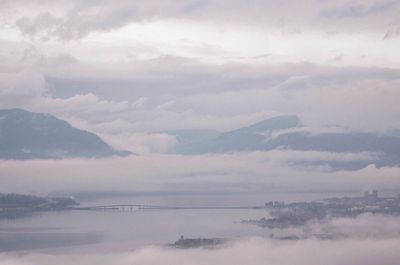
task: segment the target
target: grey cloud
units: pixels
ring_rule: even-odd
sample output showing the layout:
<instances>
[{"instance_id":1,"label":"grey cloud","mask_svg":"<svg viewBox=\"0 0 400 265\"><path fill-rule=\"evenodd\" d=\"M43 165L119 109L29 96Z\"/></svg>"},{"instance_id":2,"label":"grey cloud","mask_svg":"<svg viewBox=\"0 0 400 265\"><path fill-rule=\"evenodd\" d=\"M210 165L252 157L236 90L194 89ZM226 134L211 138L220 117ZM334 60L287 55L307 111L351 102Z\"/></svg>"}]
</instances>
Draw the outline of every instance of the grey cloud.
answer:
<instances>
[{"instance_id":1,"label":"grey cloud","mask_svg":"<svg viewBox=\"0 0 400 265\"><path fill-rule=\"evenodd\" d=\"M26 18L22 18L16 21L16 25L24 35L29 35L27 36L33 37L40 33L43 34L43 38L46 38L51 35L56 34L57 28L60 24L62 20L53 16L52 14L46 12L42 13L33 19Z\"/></svg>"},{"instance_id":2,"label":"grey cloud","mask_svg":"<svg viewBox=\"0 0 400 265\"><path fill-rule=\"evenodd\" d=\"M48 62L50 66L56 67L61 66L73 64L75 64L79 62L78 59L77 59L70 54L66 53L60 53L48 58Z\"/></svg>"},{"instance_id":3,"label":"grey cloud","mask_svg":"<svg viewBox=\"0 0 400 265\"><path fill-rule=\"evenodd\" d=\"M0 73L16 74L25 71L37 72L38 74L42 74L47 69L56 69L60 67L71 65L79 63L79 60L66 51L57 52L57 51L46 52L29 43L16 43L4 41L0 41L0 51L4 54L0 54L2 60L0 63Z\"/></svg>"},{"instance_id":4,"label":"grey cloud","mask_svg":"<svg viewBox=\"0 0 400 265\"><path fill-rule=\"evenodd\" d=\"M370 1L358 2L354 3L350 2L338 7L328 9L322 12L322 16L336 18L353 18L364 17L377 14L386 12L398 7L398 2L390 0L388 1L376 1L371 3L367 3Z\"/></svg>"},{"instance_id":5,"label":"grey cloud","mask_svg":"<svg viewBox=\"0 0 400 265\"><path fill-rule=\"evenodd\" d=\"M389 29L383 37L383 40L385 40L397 37L400 35L400 26L395 26L397 27L393 27Z\"/></svg>"},{"instance_id":6,"label":"grey cloud","mask_svg":"<svg viewBox=\"0 0 400 265\"><path fill-rule=\"evenodd\" d=\"M106 31L122 27L132 21L148 20L158 16L173 16L182 12L193 10L197 6L196 1L187 1L162 2L156 1L134 2L125 0L123 1L85 1L81 2L75 1L73 7L68 11L64 17L58 17L46 12L41 13L33 18L29 18L25 17L18 20L16 24L24 34L33 37L40 35L45 38L56 37L65 40L75 39L83 37L93 31Z\"/></svg>"},{"instance_id":7,"label":"grey cloud","mask_svg":"<svg viewBox=\"0 0 400 265\"><path fill-rule=\"evenodd\" d=\"M42 52L33 46L23 49L22 55L18 63L23 67L29 68L30 67L38 69L59 67L73 64L77 64L79 61L74 57L70 54L65 52L55 53L51 54L51 53L46 54Z\"/></svg>"},{"instance_id":8,"label":"grey cloud","mask_svg":"<svg viewBox=\"0 0 400 265\"><path fill-rule=\"evenodd\" d=\"M316 27L315 20L322 19L328 20L330 25L336 25L336 19L347 17L364 19L365 16L386 14L389 10L392 18L397 5L395 1L370 2L366 3L349 1L341 1L339 6L333 2L311 0L295 1L254 1L250 4L243 0L234 0L229 2L229 7L219 1L213 0L199 1L195 0L185 1L130 1L124 0L119 2L111 1L74 1L72 7L63 16L50 14L44 11L33 17L23 17L18 20L17 25L23 33L31 37L40 36L46 38L56 38L67 40L81 38L94 31L108 31L122 27L132 22L138 22L173 18L212 21L222 22L222 24L236 24L241 22L252 25L266 25L281 28L285 32L299 32L301 28ZM371 22L366 20L362 22L373 25L382 24L379 19ZM381 20L387 21L386 16L381 16ZM345 31L345 27L340 27Z\"/></svg>"}]
</instances>

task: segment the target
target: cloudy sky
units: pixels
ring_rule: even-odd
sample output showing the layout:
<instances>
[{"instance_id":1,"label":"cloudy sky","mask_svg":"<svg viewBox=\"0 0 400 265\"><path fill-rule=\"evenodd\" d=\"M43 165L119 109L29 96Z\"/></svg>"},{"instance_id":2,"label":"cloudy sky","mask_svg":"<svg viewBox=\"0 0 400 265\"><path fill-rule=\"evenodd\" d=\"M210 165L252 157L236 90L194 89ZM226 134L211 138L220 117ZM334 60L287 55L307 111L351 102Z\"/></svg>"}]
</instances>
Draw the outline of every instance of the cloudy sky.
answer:
<instances>
[{"instance_id":1,"label":"cloudy sky","mask_svg":"<svg viewBox=\"0 0 400 265\"><path fill-rule=\"evenodd\" d=\"M3 108L19 107L35 111L51 113L66 119L75 125L104 135L155 132L173 129L193 128L227 130L280 114L298 114L309 126L337 125L366 130L400 127L399 113L400 55L398 48L400 44L400 3L395 0L342 0L332 1L310 0L293 1L285 0L234 0L227 2L214 0L128 1L100 1L0 0L0 104Z\"/></svg>"},{"instance_id":2,"label":"cloudy sky","mask_svg":"<svg viewBox=\"0 0 400 265\"><path fill-rule=\"evenodd\" d=\"M214 129L226 131L281 114L294 114L299 116L307 127L312 128L334 125L357 130L378 131L400 127L398 100L400 96L400 3L395 0L341 0L331 1L311 0L291 1L287 0L221 1L216 0L120 1L102 0L98 1L0 0L0 107L5 108L22 108L37 112L46 112L67 120L75 126L95 132L114 147L142 154L165 151L175 144L175 139L161 132L178 129ZM158 181L166 184L179 182L177 174L185 180L189 172L201 172L203 179L209 173L202 171L202 165L207 164L221 174L221 184L228 174L234 190L242 185L244 180L233 176L246 176L246 181L256 183L265 182L263 170L282 168L276 175L296 176L298 171L275 166L283 161L291 163L300 157L304 159L369 160L366 154L337 156L333 154L277 152L266 154L235 155L189 158L178 156L151 155L145 158L131 157L126 159L107 161L113 166L106 169L102 168L102 161L91 161L92 166L86 170L94 177L117 173L119 169L134 170L137 164L149 177L144 185ZM66 167L81 165L87 161L74 160L66 162L48 163L39 161L1 163L2 172L8 172L7 188L21 189L20 183L28 183L28 171L38 177L53 175ZM373 167L354 174L363 174L372 181L366 186L398 187L394 178L397 168L380 170ZM168 166L171 159L177 165L191 165L171 168L164 181L154 177L166 171L152 168L152 160ZM142 180L133 180L123 173L114 187L130 187ZM346 173L325 172L329 176L340 173L345 188L358 187L363 178L354 178L350 184L346 182ZM61 189L79 185L79 171L67 182L53 182ZM378 185L371 176L382 174L389 180ZM105 176L97 188L110 184ZM309 179L315 177L304 172L299 178ZM37 182L34 177L31 184L23 187L33 188ZM239 166L241 161L246 164L237 169L230 164L235 163ZM324 187L335 186L331 180ZM52 174L39 174L45 169ZM190 181L196 182L196 175Z\"/></svg>"}]
</instances>

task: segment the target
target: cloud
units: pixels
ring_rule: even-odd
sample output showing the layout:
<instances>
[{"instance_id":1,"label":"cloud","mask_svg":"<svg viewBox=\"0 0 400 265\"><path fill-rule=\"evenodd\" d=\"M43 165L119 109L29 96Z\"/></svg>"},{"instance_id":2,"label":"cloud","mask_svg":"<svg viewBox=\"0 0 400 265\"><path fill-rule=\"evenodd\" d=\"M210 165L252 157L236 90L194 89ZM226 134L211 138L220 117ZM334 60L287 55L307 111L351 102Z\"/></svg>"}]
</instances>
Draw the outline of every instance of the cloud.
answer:
<instances>
[{"instance_id":1,"label":"cloud","mask_svg":"<svg viewBox=\"0 0 400 265\"><path fill-rule=\"evenodd\" d=\"M386 33L383 37L383 40L385 40L398 37L400 34L400 26L396 25L398 26L392 26Z\"/></svg>"},{"instance_id":2,"label":"cloud","mask_svg":"<svg viewBox=\"0 0 400 265\"><path fill-rule=\"evenodd\" d=\"M32 18L25 17L21 18L16 21L16 26L20 29L23 34L33 37L40 35L45 38L55 37L67 40L80 38L84 37L92 31L105 30L105 31L115 29L124 26L130 22L151 19L158 16L172 16L179 13L180 9L184 9L188 5L185 1L165 2L161 3L157 1L133 2L124 0L117 3L110 1L105 1L97 2L91 1L81 2L75 1L73 7L69 9L65 15L60 17L55 16L47 12L42 12Z\"/></svg>"},{"instance_id":3,"label":"cloud","mask_svg":"<svg viewBox=\"0 0 400 265\"><path fill-rule=\"evenodd\" d=\"M123 158L91 159L42 160L22 161L1 161L0 166L1 191L5 191L46 193L54 191L70 192L83 191L97 191L156 192L161 191L174 192L299 192L328 190L345 191L360 191L373 189L388 190L400 188L400 183L398 178L399 168L377 168L372 165L358 171L331 171L326 167L300 166L298 162L311 160L316 161L353 161L368 160L368 154L335 154L325 153L275 150L268 152L192 156L152 154ZM151 141L150 147L157 148L167 148L171 141L163 135L148 135L136 138L131 144L143 145L143 141Z\"/></svg>"},{"instance_id":4,"label":"cloud","mask_svg":"<svg viewBox=\"0 0 400 265\"><path fill-rule=\"evenodd\" d=\"M358 239L331 241L309 240L290 242L279 242L255 237L239 240L232 245L225 248L210 250L203 249L179 250L153 246L145 247L132 252L112 253L98 253L82 255L72 254L66 255L33 253L20 256L13 254L0 254L0 262L7 265L48 265L56 263L62 265L80 264L84 265L99 264L110 264L121 265L136 264L149 265L176 264L181 263L197 265L205 264L209 265L220 264L255 264L267 264L304 265L320 263L328 265L352 265L357 264L370 265L382 263L389 265L396 265L400 256L398 249L399 239L387 239L377 240L367 239L359 240Z\"/></svg>"},{"instance_id":5,"label":"cloud","mask_svg":"<svg viewBox=\"0 0 400 265\"><path fill-rule=\"evenodd\" d=\"M302 28L334 27L341 24L337 22L337 18L351 18L373 27L384 25L393 18L398 10L398 4L394 1L353 1L343 0L332 2L324 2L312 0L304 0L294 3L290 1L257 1L251 6L246 1L240 0L229 1L229 9L219 1L212 0L202 1L191 0L187 1L165 1L161 2L152 0L144 2L135 2L123 0L116 3L112 1L71 1L73 4L60 3L58 9L66 10L55 15L40 9L36 14L19 18L16 23L23 34L33 37L38 35L47 38L54 37L67 40L85 37L92 32L114 30L125 26L130 23L157 20L180 19L203 21L211 21L224 24L245 24L271 26L295 32ZM315 23L315 21L321 22L321 18L329 23ZM373 14L377 19L368 20ZM16 1L14 5L20 5L21 1ZM356 26L361 30L361 25ZM340 29L346 30L345 26Z\"/></svg>"},{"instance_id":6,"label":"cloud","mask_svg":"<svg viewBox=\"0 0 400 265\"><path fill-rule=\"evenodd\" d=\"M399 238L400 234L400 230L398 228L398 224L400 220L398 216L395 216L372 214L369 213L358 216L354 218L333 218L325 222L319 223L313 223L309 225L310 233L319 234L329 233L336 234L342 234L346 235L351 238L371 238L375 239L392 238Z\"/></svg>"},{"instance_id":7,"label":"cloud","mask_svg":"<svg viewBox=\"0 0 400 265\"><path fill-rule=\"evenodd\" d=\"M33 37L40 33L46 36L46 37L56 33L57 31L57 27L61 23L61 19L55 17L48 12L45 12L40 14L32 20L28 18L22 18L16 21L16 26L21 30L22 34L27 35Z\"/></svg>"},{"instance_id":8,"label":"cloud","mask_svg":"<svg viewBox=\"0 0 400 265\"><path fill-rule=\"evenodd\" d=\"M400 236L400 232L398 225L400 218L397 216L378 214L367 213L352 217L329 217L322 220L312 220L303 226L299 227L279 228L261 228L265 234L271 233L275 237L296 236L302 239L312 238L319 235L335 235L339 236L336 240L340 237L350 239L369 239L373 240L390 239L398 239Z\"/></svg>"},{"instance_id":9,"label":"cloud","mask_svg":"<svg viewBox=\"0 0 400 265\"><path fill-rule=\"evenodd\" d=\"M0 104L4 107L13 107L15 106L29 104L29 102L42 96L45 91L45 86L46 82L41 74L33 71L26 70L16 73L0 73Z\"/></svg>"},{"instance_id":10,"label":"cloud","mask_svg":"<svg viewBox=\"0 0 400 265\"><path fill-rule=\"evenodd\" d=\"M64 99L60 98L44 97L38 102L32 104L36 105L36 109L43 111L61 113L59 112L69 113L67 112L76 113L80 113L84 115L86 113L95 113L97 116L103 112L108 113L121 112L130 108L134 105L126 101L111 101L103 100L99 99L96 95L90 93L88 94L80 95L76 95L70 98ZM66 110L68 111L61 111Z\"/></svg>"},{"instance_id":11,"label":"cloud","mask_svg":"<svg viewBox=\"0 0 400 265\"><path fill-rule=\"evenodd\" d=\"M36 72L41 75L47 69L60 69L66 66L69 66L80 63L78 59L77 59L69 53L64 51L49 51L45 52L34 45L26 43L16 43L0 40L0 51L4 54L1 54L2 61L0 63L0 73L13 73L15 74L19 72L26 71Z\"/></svg>"},{"instance_id":12,"label":"cloud","mask_svg":"<svg viewBox=\"0 0 400 265\"><path fill-rule=\"evenodd\" d=\"M339 19L344 18L350 18L354 19L360 17L364 17L378 14L387 12L396 7L397 5L396 1L388 0L390 1L366 1L363 3L357 0L356 3L351 3L329 9L324 11L325 16Z\"/></svg>"}]
</instances>

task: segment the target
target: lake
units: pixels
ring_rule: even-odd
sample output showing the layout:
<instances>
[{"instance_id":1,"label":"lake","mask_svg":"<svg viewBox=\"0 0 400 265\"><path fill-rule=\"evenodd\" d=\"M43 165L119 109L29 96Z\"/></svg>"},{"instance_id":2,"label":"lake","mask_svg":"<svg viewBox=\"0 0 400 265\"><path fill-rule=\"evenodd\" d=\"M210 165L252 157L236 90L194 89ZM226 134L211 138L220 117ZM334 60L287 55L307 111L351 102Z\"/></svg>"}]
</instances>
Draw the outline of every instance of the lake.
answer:
<instances>
[{"instance_id":1,"label":"lake","mask_svg":"<svg viewBox=\"0 0 400 265\"><path fill-rule=\"evenodd\" d=\"M179 209L173 210L101 211L103 210L93 211L73 210L35 213L34 215L15 219L0 220L0 251L34 251L48 253L76 253L128 251L147 245L162 245L175 242L182 234L186 237L224 237L233 238L251 236L269 236L272 231L249 225L241 224L240 220L268 217L268 212L264 209ZM337 194L292 194L237 194L165 195L110 197L84 199L80 200L82 206L87 206L113 204L145 204L169 206L259 206L270 200L280 200L287 201L321 199L328 196L342 196Z\"/></svg>"}]
</instances>

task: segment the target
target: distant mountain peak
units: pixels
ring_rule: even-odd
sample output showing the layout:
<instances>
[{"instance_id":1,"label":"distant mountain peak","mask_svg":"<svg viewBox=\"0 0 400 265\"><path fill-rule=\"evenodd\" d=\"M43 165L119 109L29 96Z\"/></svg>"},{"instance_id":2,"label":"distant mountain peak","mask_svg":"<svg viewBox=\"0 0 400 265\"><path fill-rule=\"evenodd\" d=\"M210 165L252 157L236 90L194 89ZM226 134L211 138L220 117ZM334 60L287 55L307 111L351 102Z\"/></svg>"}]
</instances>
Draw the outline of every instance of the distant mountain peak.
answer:
<instances>
[{"instance_id":1,"label":"distant mountain peak","mask_svg":"<svg viewBox=\"0 0 400 265\"><path fill-rule=\"evenodd\" d=\"M298 127L302 127L302 125L301 121L298 116L292 115L284 115L280 116L277 116L263 120L249 126L245 127L235 130L236 132L241 131L257 132L258 131L274 131L293 128Z\"/></svg>"},{"instance_id":2,"label":"distant mountain peak","mask_svg":"<svg viewBox=\"0 0 400 265\"><path fill-rule=\"evenodd\" d=\"M93 133L75 128L65 121L57 118L52 115L43 113L35 113L21 109L0 109L0 158L7 159L30 159L53 158L76 157L103 157L115 155L125 156L130 153L126 151L116 151L103 141L100 137Z\"/></svg>"}]
</instances>

